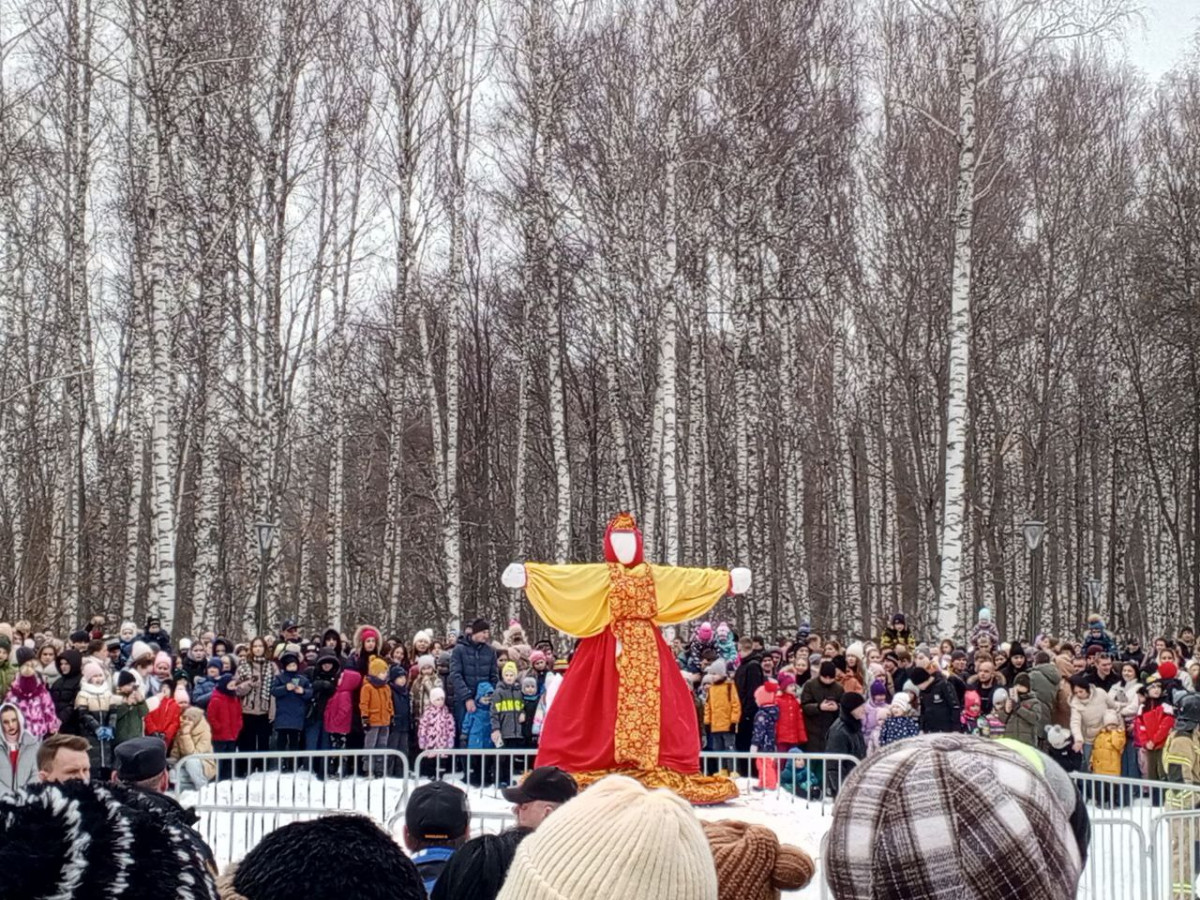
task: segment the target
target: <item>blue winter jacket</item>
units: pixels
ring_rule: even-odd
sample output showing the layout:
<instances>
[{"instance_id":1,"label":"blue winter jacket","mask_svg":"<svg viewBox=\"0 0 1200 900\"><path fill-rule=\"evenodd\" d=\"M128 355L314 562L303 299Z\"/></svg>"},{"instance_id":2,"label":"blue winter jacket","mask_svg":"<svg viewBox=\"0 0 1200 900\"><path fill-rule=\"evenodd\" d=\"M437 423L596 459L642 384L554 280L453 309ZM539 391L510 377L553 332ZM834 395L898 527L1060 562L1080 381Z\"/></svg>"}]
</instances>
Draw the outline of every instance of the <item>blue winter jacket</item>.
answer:
<instances>
[{"instance_id":1,"label":"blue winter jacket","mask_svg":"<svg viewBox=\"0 0 1200 900\"><path fill-rule=\"evenodd\" d=\"M492 730L491 723L491 701L482 699L493 692L493 685L487 681L478 685L475 695L476 708L474 712L465 714L462 730L467 736L467 748L472 749L490 749L494 747L491 737Z\"/></svg>"},{"instance_id":2,"label":"blue winter jacket","mask_svg":"<svg viewBox=\"0 0 1200 900\"><path fill-rule=\"evenodd\" d=\"M275 712L274 729L279 730L304 730L307 705L312 701L313 691L310 681L304 676L298 673L283 672L275 676L270 693L275 699ZM302 688L302 693L287 691L287 684L293 681Z\"/></svg>"},{"instance_id":3,"label":"blue winter jacket","mask_svg":"<svg viewBox=\"0 0 1200 900\"><path fill-rule=\"evenodd\" d=\"M446 693L453 696L454 714L461 731L465 731L464 717L466 713L466 699L475 697L479 686L484 682L494 685L499 681L499 671L495 652L489 643L477 643L463 635L452 650L449 679L452 690Z\"/></svg>"},{"instance_id":4,"label":"blue winter jacket","mask_svg":"<svg viewBox=\"0 0 1200 900\"><path fill-rule=\"evenodd\" d=\"M193 684L191 696L191 704L202 709L206 709L216 686L216 682L206 676L200 676L195 679Z\"/></svg>"}]
</instances>

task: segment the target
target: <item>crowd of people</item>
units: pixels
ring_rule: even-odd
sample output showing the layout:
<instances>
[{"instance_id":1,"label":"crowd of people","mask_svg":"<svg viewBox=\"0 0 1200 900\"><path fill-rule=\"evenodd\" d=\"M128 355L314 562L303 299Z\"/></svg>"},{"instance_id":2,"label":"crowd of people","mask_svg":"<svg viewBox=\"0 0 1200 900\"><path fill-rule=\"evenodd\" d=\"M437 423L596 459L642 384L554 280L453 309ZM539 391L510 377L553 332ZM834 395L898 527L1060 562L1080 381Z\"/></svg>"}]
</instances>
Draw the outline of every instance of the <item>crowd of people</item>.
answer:
<instances>
[{"instance_id":1,"label":"crowd of people","mask_svg":"<svg viewBox=\"0 0 1200 900\"><path fill-rule=\"evenodd\" d=\"M350 638L331 628L305 639L297 623L286 620L277 633L238 643L209 632L183 638L176 644L152 616L140 629L125 621L111 636L99 617L63 642L24 623L0 623L0 725L9 761L0 765L0 796L42 795L88 779L103 786L87 803L128 805L121 789L203 788L218 772L213 752L390 749L406 755L455 748L534 747L571 656L569 647L530 641L517 621L496 635L484 618L443 639L426 629L405 640L361 625ZM723 765L719 754L748 751L729 766L754 758L758 787L837 794L868 791L866 774L878 761L914 777L930 753L915 757L905 748L932 747L964 761L967 747L999 773L1012 764L1037 770L1037 789L1026 785L1022 803L1043 790L1048 768L1200 785L1200 669L1190 628L1143 649L1134 637L1119 645L1095 615L1078 641L1039 636L1029 645L1003 641L985 609L965 641L920 642L897 613L876 638L842 643L812 632L804 623L786 640L740 635L726 623L699 623L687 637L668 633L679 668L695 699L696 722L710 765ZM522 897L563 878L561 897L586 896L553 859L565 844L545 847L541 865L532 856L541 841L524 838L563 803L583 810L608 792L592 787L577 797L567 774L536 769L521 782L513 769L501 785L517 807L519 829L468 843L465 831L422 825L420 791L410 801L405 838L424 892L438 897L436 884L455 884L456 865L495 886L497 896ZM719 835L737 845L759 839L735 823L697 825L720 869ZM673 815L690 809L623 783L622 811L646 802ZM419 790L439 792L430 809L446 810L448 796L465 824L466 794L436 780ZM1164 786L1148 792L1150 801L1177 807L1192 804L1192 793ZM220 896L264 897L239 874ZM842 875L856 885L873 862L849 859ZM836 754L839 764L825 767L810 754ZM530 876L503 877L512 859ZM184 828L188 816L176 803L168 812ZM1106 797L1113 805L1131 800L1128 789ZM1045 864L1062 869L1061 854ZM441 897L469 896L443 888ZM861 761L853 773L845 758Z\"/></svg>"}]
</instances>

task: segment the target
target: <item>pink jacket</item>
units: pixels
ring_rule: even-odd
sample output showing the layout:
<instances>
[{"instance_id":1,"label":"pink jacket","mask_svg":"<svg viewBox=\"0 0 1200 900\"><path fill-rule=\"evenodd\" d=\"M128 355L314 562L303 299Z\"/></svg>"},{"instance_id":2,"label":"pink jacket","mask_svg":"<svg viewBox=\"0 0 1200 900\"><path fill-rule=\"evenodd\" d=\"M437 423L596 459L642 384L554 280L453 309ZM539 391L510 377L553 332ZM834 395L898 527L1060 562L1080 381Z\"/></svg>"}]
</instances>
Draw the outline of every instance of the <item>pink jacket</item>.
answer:
<instances>
[{"instance_id":1,"label":"pink jacket","mask_svg":"<svg viewBox=\"0 0 1200 900\"><path fill-rule=\"evenodd\" d=\"M418 726L418 745L421 750L434 749L452 749L455 745L455 726L453 715L444 704L441 708L431 706L423 713Z\"/></svg>"},{"instance_id":2,"label":"pink jacket","mask_svg":"<svg viewBox=\"0 0 1200 900\"><path fill-rule=\"evenodd\" d=\"M325 731L330 734L350 734L355 710L354 693L362 684L362 675L356 671L348 669L342 671L333 695L327 703L324 715L324 723Z\"/></svg>"},{"instance_id":3,"label":"pink jacket","mask_svg":"<svg viewBox=\"0 0 1200 900\"><path fill-rule=\"evenodd\" d=\"M11 687L5 701L18 707L25 721L26 730L40 741L49 735L57 732L61 724L58 718L53 700L48 690L38 677L34 676L18 676Z\"/></svg>"}]
</instances>

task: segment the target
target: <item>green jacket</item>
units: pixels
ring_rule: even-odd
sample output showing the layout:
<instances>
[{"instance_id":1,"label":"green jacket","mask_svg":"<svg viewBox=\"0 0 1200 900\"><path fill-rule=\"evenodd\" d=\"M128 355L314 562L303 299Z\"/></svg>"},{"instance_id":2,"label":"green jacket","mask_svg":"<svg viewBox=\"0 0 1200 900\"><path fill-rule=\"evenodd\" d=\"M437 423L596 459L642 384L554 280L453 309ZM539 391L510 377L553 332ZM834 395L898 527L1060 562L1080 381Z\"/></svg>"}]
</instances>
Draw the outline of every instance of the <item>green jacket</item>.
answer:
<instances>
[{"instance_id":1,"label":"green jacket","mask_svg":"<svg viewBox=\"0 0 1200 900\"><path fill-rule=\"evenodd\" d=\"M12 663L11 658L0 665L0 701L2 701L7 695L18 674L18 668Z\"/></svg>"},{"instance_id":2,"label":"green jacket","mask_svg":"<svg viewBox=\"0 0 1200 900\"><path fill-rule=\"evenodd\" d=\"M1015 704L1011 713L1005 713L1002 708L997 710L997 714L1005 723L1005 735L1035 748L1039 746L1045 732L1045 726L1049 724L1049 715L1045 705L1036 694L1029 693L1020 702Z\"/></svg>"},{"instance_id":3,"label":"green jacket","mask_svg":"<svg viewBox=\"0 0 1200 900\"><path fill-rule=\"evenodd\" d=\"M150 711L144 699L135 705L124 703L113 706L114 720L114 739L113 743L114 747L123 741L144 736L143 721Z\"/></svg>"}]
</instances>

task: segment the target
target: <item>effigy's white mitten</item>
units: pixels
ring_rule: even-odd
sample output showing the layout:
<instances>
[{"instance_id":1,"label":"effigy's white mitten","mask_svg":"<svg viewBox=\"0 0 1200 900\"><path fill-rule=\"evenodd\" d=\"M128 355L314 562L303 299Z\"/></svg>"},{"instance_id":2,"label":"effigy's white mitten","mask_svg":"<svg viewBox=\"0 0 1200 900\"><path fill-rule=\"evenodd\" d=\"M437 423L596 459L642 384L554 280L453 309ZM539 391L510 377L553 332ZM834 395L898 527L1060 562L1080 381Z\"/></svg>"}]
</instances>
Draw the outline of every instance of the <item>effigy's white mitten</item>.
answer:
<instances>
[{"instance_id":1,"label":"effigy's white mitten","mask_svg":"<svg viewBox=\"0 0 1200 900\"><path fill-rule=\"evenodd\" d=\"M521 589L525 587L527 582L527 578L524 563L514 562L507 566L502 575L501 581L504 586L511 589Z\"/></svg>"}]
</instances>

